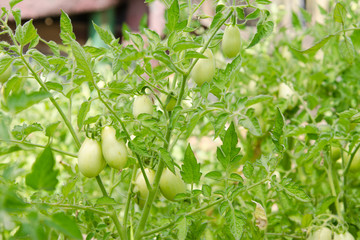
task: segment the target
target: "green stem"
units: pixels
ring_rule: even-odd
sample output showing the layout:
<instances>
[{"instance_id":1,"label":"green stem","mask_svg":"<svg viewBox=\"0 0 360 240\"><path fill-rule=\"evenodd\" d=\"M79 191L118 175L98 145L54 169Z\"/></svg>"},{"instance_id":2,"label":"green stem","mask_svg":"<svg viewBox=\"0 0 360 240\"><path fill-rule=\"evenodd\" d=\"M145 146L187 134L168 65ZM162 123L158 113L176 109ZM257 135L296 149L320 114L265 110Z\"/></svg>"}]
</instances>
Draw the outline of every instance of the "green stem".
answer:
<instances>
[{"instance_id":1,"label":"green stem","mask_svg":"<svg viewBox=\"0 0 360 240\"><path fill-rule=\"evenodd\" d=\"M0 139L0 141L6 142L10 142L13 143L26 145L36 147L42 148L46 148L48 146L44 145L37 144L26 142L14 140L6 140ZM51 147L50 147L52 151L54 151L62 154L68 156L72 157L77 158L77 154L72 153L68 152L58 149Z\"/></svg>"},{"instance_id":2,"label":"green stem","mask_svg":"<svg viewBox=\"0 0 360 240\"><path fill-rule=\"evenodd\" d=\"M128 191L127 198L125 206L124 214L123 227L125 234L127 231L127 222L129 213L129 209L131 201L132 190L133 186L133 182L135 181L137 169L135 164L134 166L131 179L130 185Z\"/></svg>"},{"instance_id":3,"label":"green stem","mask_svg":"<svg viewBox=\"0 0 360 240\"><path fill-rule=\"evenodd\" d=\"M65 204L47 203L42 202L40 203L29 203L32 204L44 204L44 205L56 207L68 209L74 209L90 211L96 213L100 215L107 216L111 216L111 213L95 209L93 207L87 206L78 205L70 204Z\"/></svg>"},{"instance_id":4,"label":"green stem","mask_svg":"<svg viewBox=\"0 0 360 240\"><path fill-rule=\"evenodd\" d=\"M329 154L327 154L328 166L327 171L329 184L331 189L332 195L333 196L336 198L335 201L335 206L337 213L338 217L339 216L342 220L343 218L341 211L338 197L336 191L334 183L334 181L332 173L332 164L331 160L329 156Z\"/></svg>"}]
</instances>

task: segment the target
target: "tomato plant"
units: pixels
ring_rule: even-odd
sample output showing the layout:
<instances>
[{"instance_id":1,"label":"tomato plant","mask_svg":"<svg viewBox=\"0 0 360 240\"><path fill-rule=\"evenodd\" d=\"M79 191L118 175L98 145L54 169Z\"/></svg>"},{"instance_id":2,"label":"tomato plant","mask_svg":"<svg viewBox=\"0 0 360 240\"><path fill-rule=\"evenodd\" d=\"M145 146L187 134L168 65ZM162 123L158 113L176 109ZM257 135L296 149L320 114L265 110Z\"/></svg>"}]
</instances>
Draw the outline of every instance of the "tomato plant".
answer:
<instances>
[{"instance_id":1,"label":"tomato plant","mask_svg":"<svg viewBox=\"0 0 360 240\"><path fill-rule=\"evenodd\" d=\"M334 235L334 240L355 240L355 238L348 232L340 234L336 233Z\"/></svg>"},{"instance_id":2,"label":"tomato plant","mask_svg":"<svg viewBox=\"0 0 360 240\"><path fill-rule=\"evenodd\" d=\"M60 35L57 40L45 40L34 21L22 19L17 0L11 0L0 12L0 73L11 74L1 79L0 116L0 239L118 239L122 240L159 239L273 240L302 239L360 238L360 180L358 176L360 147L359 77L360 71L360 8L356 1L329 2L329 8L320 8L321 20L304 8L289 12L275 1L260 0L244 1L197 2L181 0L154 2L146 0L146 4L163 4L165 24L161 34L149 28L144 17L136 34L124 25L122 37L124 42L104 25L91 24L102 43L87 41L84 45L79 42L70 17L62 11L59 22ZM214 7L213 11L203 11L203 3Z\"/></svg>"}]
</instances>

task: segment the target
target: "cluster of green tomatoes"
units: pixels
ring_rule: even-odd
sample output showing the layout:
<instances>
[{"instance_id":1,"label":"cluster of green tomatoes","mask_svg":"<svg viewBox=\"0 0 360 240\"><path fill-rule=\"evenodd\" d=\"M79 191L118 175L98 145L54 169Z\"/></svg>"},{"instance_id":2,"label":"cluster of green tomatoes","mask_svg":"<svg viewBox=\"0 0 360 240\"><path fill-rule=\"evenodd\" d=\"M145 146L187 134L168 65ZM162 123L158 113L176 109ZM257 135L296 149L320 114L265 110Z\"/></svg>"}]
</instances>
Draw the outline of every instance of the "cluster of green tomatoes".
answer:
<instances>
[{"instance_id":1,"label":"cluster of green tomatoes","mask_svg":"<svg viewBox=\"0 0 360 240\"><path fill-rule=\"evenodd\" d=\"M116 137L116 130L111 126L104 126L101 131L101 141L87 137L83 143L78 153L78 167L80 172L86 177L90 178L98 176L107 164L114 169L121 170L128 165L128 150L125 141ZM159 184L160 190L164 197L173 202L177 194L186 192L186 188L185 184L181 178L179 170L176 170L176 175L167 168L163 171ZM151 99L146 95L140 95L135 98L133 105L133 113L134 117L144 113L149 114L153 114L153 105ZM135 192L137 192L137 201L140 207L143 207L149 192L142 172L140 170L134 183L135 185ZM144 171L145 172L150 184L153 184L155 173L152 169L145 168Z\"/></svg>"},{"instance_id":2,"label":"cluster of green tomatoes","mask_svg":"<svg viewBox=\"0 0 360 240\"><path fill-rule=\"evenodd\" d=\"M348 232L342 233L338 233L334 232L334 235L330 229L326 227L321 227L315 231L309 236L308 240L349 240L355 240L355 238ZM331 236L333 235L333 237Z\"/></svg>"}]
</instances>

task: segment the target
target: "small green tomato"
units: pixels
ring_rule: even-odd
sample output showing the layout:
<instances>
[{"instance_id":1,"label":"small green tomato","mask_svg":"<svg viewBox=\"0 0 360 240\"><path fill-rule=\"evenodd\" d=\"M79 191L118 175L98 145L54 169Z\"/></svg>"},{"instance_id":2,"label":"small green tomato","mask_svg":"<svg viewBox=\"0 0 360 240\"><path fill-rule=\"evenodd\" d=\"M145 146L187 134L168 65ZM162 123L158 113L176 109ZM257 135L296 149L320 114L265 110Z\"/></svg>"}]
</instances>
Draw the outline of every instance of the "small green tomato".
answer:
<instances>
[{"instance_id":1,"label":"small green tomato","mask_svg":"<svg viewBox=\"0 0 360 240\"><path fill-rule=\"evenodd\" d=\"M135 182L135 187L134 192L138 192L137 198L140 208L144 208L142 207L144 206L149 193L145 180L141 171L140 171L137 176ZM149 181L150 185L152 185L154 181L155 177L155 172L151 169L144 169L147 177Z\"/></svg>"},{"instance_id":2,"label":"small green tomato","mask_svg":"<svg viewBox=\"0 0 360 240\"><path fill-rule=\"evenodd\" d=\"M239 54L241 46L241 38L240 31L238 27L234 25L230 25L225 28L223 37L222 42L222 50L225 57L232 58L236 57Z\"/></svg>"},{"instance_id":3,"label":"small green tomato","mask_svg":"<svg viewBox=\"0 0 360 240\"><path fill-rule=\"evenodd\" d=\"M334 240L355 240L355 238L348 232L346 232L341 234L335 233L334 236Z\"/></svg>"},{"instance_id":4,"label":"small green tomato","mask_svg":"<svg viewBox=\"0 0 360 240\"><path fill-rule=\"evenodd\" d=\"M191 76L194 82L199 86L200 86L205 82L211 82L215 74L215 62L213 54L210 49L206 49L204 53L204 55L208 58L206 59L202 58L198 60L191 72Z\"/></svg>"},{"instance_id":5,"label":"small green tomato","mask_svg":"<svg viewBox=\"0 0 360 240\"><path fill-rule=\"evenodd\" d=\"M104 127L101 134L102 152L105 160L110 167L120 170L121 169L126 165L128 157L128 154L126 146L123 140L117 140L116 137L116 131L113 127L109 126L105 126L107 127Z\"/></svg>"},{"instance_id":6,"label":"small green tomato","mask_svg":"<svg viewBox=\"0 0 360 240\"><path fill-rule=\"evenodd\" d=\"M332 238L332 232L329 228L325 227L323 227L319 229L312 233L308 239L309 240L331 240Z\"/></svg>"},{"instance_id":7,"label":"small green tomato","mask_svg":"<svg viewBox=\"0 0 360 240\"><path fill-rule=\"evenodd\" d=\"M163 172L159 184L161 192L165 198L166 198L171 201L174 201L175 196L180 193L185 193L186 191L186 187L184 181L181 179L179 170L177 168L176 172L176 175L172 173L169 169L166 168Z\"/></svg>"},{"instance_id":8,"label":"small green tomato","mask_svg":"<svg viewBox=\"0 0 360 240\"><path fill-rule=\"evenodd\" d=\"M288 108L291 109L292 109L297 105L298 99L296 94L288 85L284 83L280 83L279 88L278 96L279 98L283 98L287 100L288 104Z\"/></svg>"},{"instance_id":9,"label":"small green tomato","mask_svg":"<svg viewBox=\"0 0 360 240\"><path fill-rule=\"evenodd\" d=\"M103 170L106 165L106 163L104 159L103 159L101 147L100 143L94 139L86 138L81 147L78 154L78 166L79 170L84 176L89 177L89 178L98 176L101 171Z\"/></svg>"},{"instance_id":10,"label":"small green tomato","mask_svg":"<svg viewBox=\"0 0 360 240\"><path fill-rule=\"evenodd\" d=\"M146 95L141 95L136 97L133 103L133 114L136 119L140 114L145 113L152 115L153 113L153 104L151 99Z\"/></svg>"}]
</instances>

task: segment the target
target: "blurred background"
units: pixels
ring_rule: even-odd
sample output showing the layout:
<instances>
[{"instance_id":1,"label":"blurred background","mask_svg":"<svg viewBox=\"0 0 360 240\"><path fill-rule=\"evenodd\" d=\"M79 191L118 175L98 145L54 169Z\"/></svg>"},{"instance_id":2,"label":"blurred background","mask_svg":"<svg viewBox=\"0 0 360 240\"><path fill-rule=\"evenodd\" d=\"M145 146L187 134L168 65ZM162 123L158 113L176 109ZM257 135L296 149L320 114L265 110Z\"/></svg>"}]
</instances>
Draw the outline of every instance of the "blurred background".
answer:
<instances>
[{"instance_id":1,"label":"blurred background","mask_svg":"<svg viewBox=\"0 0 360 240\"><path fill-rule=\"evenodd\" d=\"M15 7L21 9L21 15L23 20L34 19L34 24L37 29L40 36L47 40L52 40L59 43L60 41L59 35L60 31L59 23L61 10L67 13L71 17L77 39L81 44L85 44L89 40L95 45L101 45L101 41L92 26L92 21L101 26L107 26L114 33L115 37L122 37L123 30L138 32L143 27L148 27L163 36L163 32L165 23L164 15L165 11L165 6L162 1L158 0L144 2L144 0L24 0ZM306 9L312 16L312 23L323 21L321 11L329 11L329 2L332 0L273 0L273 4L269 5L270 8L274 8L283 13L282 19L279 26L291 26L292 16L292 12L299 13L301 8ZM207 0L199 10L199 14L203 14L213 16L215 12L216 1ZM201 24L205 26L209 26L211 22L211 18L206 18L201 20ZM9 8L9 0L0 0L0 7L4 7ZM250 21L246 24L256 26L256 20ZM46 52L46 46L40 44L39 49ZM246 9L246 14L251 13L252 9ZM12 20L11 24L14 28L15 24ZM249 33L244 33L245 39ZM246 1L239 1L240 4Z\"/></svg>"}]
</instances>

